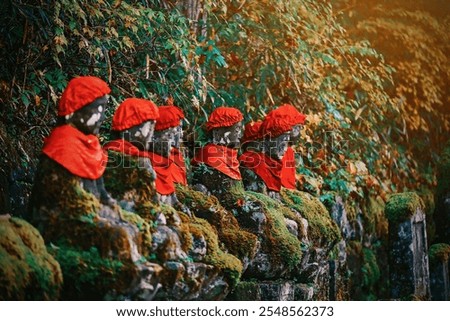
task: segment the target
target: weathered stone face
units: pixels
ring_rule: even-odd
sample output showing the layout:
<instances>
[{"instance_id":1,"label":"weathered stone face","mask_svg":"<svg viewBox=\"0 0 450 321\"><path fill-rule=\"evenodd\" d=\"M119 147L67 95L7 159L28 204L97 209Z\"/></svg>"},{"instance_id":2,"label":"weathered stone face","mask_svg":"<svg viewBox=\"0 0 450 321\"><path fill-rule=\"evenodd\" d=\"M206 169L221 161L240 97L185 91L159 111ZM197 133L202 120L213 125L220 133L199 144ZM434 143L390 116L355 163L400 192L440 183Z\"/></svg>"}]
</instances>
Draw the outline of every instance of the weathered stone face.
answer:
<instances>
[{"instance_id":1,"label":"weathered stone face","mask_svg":"<svg viewBox=\"0 0 450 321\"><path fill-rule=\"evenodd\" d=\"M290 138L290 142L291 144L295 144L299 142L300 138L301 131L302 129L302 125L299 124L294 126L293 127L291 131Z\"/></svg>"},{"instance_id":2,"label":"weathered stone face","mask_svg":"<svg viewBox=\"0 0 450 321\"><path fill-rule=\"evenodd\" d=\"M180 130L179 126L177 127L172 127L168 129L160 131L154 131L154 138L152 143L150 146L150 150L157 154L167 158L170 156L171 149L177 145L177 143L179 147L180 137Z\"/></svg>"},{"instance_id":3,"label":"weathered stone face","mask_svg":"<svg viewBox=\"0 0 450 321\"><path fill-rule=\"evenodd\" d=\"M141 150L148 150L153 139L154 135L155 121L151 120L125 130L121 132L121 138L128 141L134 145Z\"/></svg>"},{"instance_id":4,"label":"weathered stone face","mask_svg":"<svg viewBox=\"0 0 450 321\"><path fill-rule=\"evenodd\" d=\"M97 135L99 132L101 126L106 117L105 113L107 106L109 96L106 95L97 99L93 102L87 105L73 113L69 115L65 116L65 123L70 124L85 134L92 134Z\"/></svg>"},{"instance_id":5,"label":"weathered stone face","mask_svg":"<svg viewBox=\"0 0 450 321\"><path fill-rule=\"evenodd\" d=\"M174 128L175 133L174 134L174 138L172 146L178 149L181 147L181 144L183 140L183 130L181 122L180 121L180 125Z\"/></svg>"},{"instance_id":6,"label":"weathered stone face","mask_svg":"<svg viewBox=\"0 0 450 321\"><path fill-rule=\"evenodd\" d=\"M214 129L212 134L213 136L213 143L219 145L223 145L231 148L235 148L239 147L240 143L240 139L242 138L243 132L243 126L241 121L231 126L218 128Z\"/></svg>"},{"instance_id":7,"label":"weathered stone face","mask_svg":"<svg viewBox=\"0 0 450 321\"><path fill-rule=\"evenodd\" d=\"M290 131L277 136L279 137L271 138L265 140L265 147L264 152L270 156L270 157L281 160L286 152L287 149L289 145L289 142L291 133Z\"/></svg>"}]
</instances>

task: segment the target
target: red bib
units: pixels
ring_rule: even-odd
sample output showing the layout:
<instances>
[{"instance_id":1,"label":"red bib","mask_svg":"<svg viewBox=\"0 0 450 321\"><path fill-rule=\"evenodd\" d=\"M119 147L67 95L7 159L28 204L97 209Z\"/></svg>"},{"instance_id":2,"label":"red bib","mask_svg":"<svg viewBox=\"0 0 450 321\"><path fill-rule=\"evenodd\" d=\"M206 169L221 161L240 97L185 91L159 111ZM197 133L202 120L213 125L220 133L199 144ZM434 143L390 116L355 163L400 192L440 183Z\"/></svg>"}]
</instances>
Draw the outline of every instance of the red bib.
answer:
<instances>
[{"instance_id":1,"label":"red bib","mask_svg":"<svg viewBox=\"0 0 450 321\"><path fill-rule=\"evenodd\" d=\"M282 164L283 166L281 172L281 182L282 186L288 189L296 189L296 176L295 178L296 171L296 167L294 150L290 147L289 146L282 160Z\"/></svg>"},{"instance_id":2,"label":"red bib","mask_svg":"<svg viewBox=\"0 0 450 321\"><path fill-rule=\"evenodd\" d=\"M152 166L156 173L156 189L159 194L164 195L169 195L175 192L175 188L174 181L172 173L172 168L170 159L164 157L158 154L152 152L142 151L129 142L122 139L116 140L109 143L104 146L105 150L111 150L119 152L132 156L145 157L150 159Z\"/></svg>"},{"instance_id":3,"label":"red bib","mask_svg":"<svg viewBox=\"0 0 450 321\"><path fill-rule=\"evenodd\" d=\"M239 170L239 162L237 158L237 150L229 148L224 146L212 144L209 144L200 149L193 159L191 163L194 165L198 165L204 163L210 166L228 176L233 179L238 180L242 180L241 174Z\"/></svg>"},{"instance_id":4,"label":"red bib","mask_svg":"<svg viewBox=\"0 0 450 321\"><path fill-rule=\"evenodd\" d=\"M172 170L172 174L174 182L174 183L178 183L183 185L187 185L186 168L184 158L182 154L179 149L173 147L169 158L171 162Z\"/></svg>"},{"instance_id":5,"label":"red bib","mask_svg":"<svg viewBox=\"0 0 450 321\"><path fill-rule=\"evenodd\" d=\"M158 154L151 152L144 152L145 155L150 159L157 176L156 181L156 189L159 194L164 195L169 195L175 192L175 188L174 181L172 173L172 168L170 159L162 156Z\"/></svg>"},{"instance_id":6,"label":"red bib","mask_svg":"<svg viewBox=\"0 0 450 321\"><path fill-rule=\"evenodd\" d=\"M278 160L272 158L261 152L246 151L238 158L242 166L253 171L263 180L266 185L268 189L279 192L281 189L281 179L282 163Z\"/></svg>"},{"instance_id":7,"label":"red bib","mask_svg":"<svg viewBox=\"0 0 450 321\"><path fill-rule=\"evenodd\" d=\"M141 151L135 146L129 142L122 139L119 139L106 143L103 148L106 150L109 150L118 152L132 156L136 156L145 157Z\"/></svg>"},{"instance_id":8,"label":"red bib","mask_svg":"<svg viewBox=\"0 0 450 321\"><path fill-rule=\"evenodd\" d=\"M77 176L88 179L97 179L101 177L105 169L107 161L107 155L102 149L98 138L94 135L86 135L77 129L69 125L64 125L54 128L49 137L45 139L42 152L72 173Z\"/></svg>"}]
</instances>

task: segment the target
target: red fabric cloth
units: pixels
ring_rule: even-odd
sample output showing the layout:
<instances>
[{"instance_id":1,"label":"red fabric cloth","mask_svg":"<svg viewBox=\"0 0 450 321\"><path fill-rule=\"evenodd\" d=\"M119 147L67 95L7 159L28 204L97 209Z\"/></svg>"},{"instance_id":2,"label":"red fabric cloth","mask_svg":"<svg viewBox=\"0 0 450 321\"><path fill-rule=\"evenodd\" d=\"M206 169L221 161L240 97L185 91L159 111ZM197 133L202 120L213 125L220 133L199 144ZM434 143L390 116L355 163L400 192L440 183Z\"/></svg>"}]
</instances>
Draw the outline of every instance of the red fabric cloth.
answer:
<instances>
[{"instance_id":1,"label":"red fabric cloth","mask_svg":"<svg viewBox=\"0 0 450 321\"><path fill-rule=\"evenodd\" d=\"M150 120L157 120L159 117L159 111L156 105L152 101L143 99L135 98L128 98L122 102L115 112L113 117L112 124L112 129L118 131L125 130L143 123L144 122Z\"/></svg>"},{"instance_id":2,"label":"red fabric cloth","mask_svg":"<svg viewBox=\"0 0 450 321\"><path fill-rule=\"evenodd\" d=\"M296 189L296 170L295 155L294 150L290 147L289 146L282 160L281 181L282 186L288 189Z\"/></svg>"},{"instance_id":3,"label":"red fabric cloth","mask_svg":"<svg viewBox=\"0 0 450 321\"><path fill-rule=\"evenodd\" d=\"M96 77L90 76L80 77L74 78L69 82L60 99L58 109L58 116L65 116L70 114L93 102L97 99L112 92L106 82Z\"/></svg>"},{"instance_id":4,"label":"red fabric cloth","mask_svg":"<svg viewBox=\"0 0 450 321\"><path fill-rule=\"evenodd\" d=\"M257 140L262 138L261 128L263 121L260 120L255 122L250 122L245 125L244 132L242 140L243 144L245 142L249 142Z\"/></svg>"},{"instance_id":5,"label":"red fabric cloth","mask_svg":"<svg viewBox=\"0 0 450 321\"><path fill-rule=\"evenodd\" d=\"M269 190L280 192L281 188L281 179L282 163L278 160L272 158L263 153L259 152L249 151L245 151L239 158L241 166L245 167L251 170L257 174L264 182Z\"/></svg>"},{"instance_id":6,"label":"red fabric cloth","mask_svg":"<svg viewBox=\"0 0 450 321\"><path fill-rule=\"evenodd\" d=\"M169 158L166 158L158 154L151 152L144 152L146 156L150 159L157 176L156 181L156 189L159 194L164 195L169 195L175 192L175 188L173 174L173 168L172 163Z\"/></svg>"},{"instance_id":7,"label":"red fabric cloth","mask_svg":"<svg viewBox=\"0 0 450 321\"><path fill-rule=\"evenodd\" d=\"M198 152L194 157L191 162L194 166L203 163L219 171L233 179L238 180L242 180L241 174L239 170L239 162L237 158L237 150L223 146L214 144L208 144L198 151Z\"/></svg>"},{"instance_id":8,"label":"red fabric cloth","mask_svg":"<svg viewBox=\"0 0 450 321\"><path fill-rule=\"evenodd\" d=\"M232 107L219 107L214 110L211 114L206 124L207 131L209 131L215 128L228 127L233 125L243 120L243 116L241 112L237 109Z\"/></svg>"},{"instance_id":9,"label":"red fabric cloth","mask_svg":"<svg viewBox=\"0 0 450 321\"><path fill-rule=\"evenodd\" d=\"M160 155L155 153L146 151L142 151L129 142L122 139L112 141L105 145L103 149L121 152L128 155L149 158L155 171L157 176L155 181L156 185L156 189L159 194L164 195L169 195L175 192L174 179L172 173L174 169L171 160Z\"/></svg>"},{"instance_id":10,"label":"red fabric cloth","mask_svg":"<svg viewBox=\"0 0 450 321\"><path fill-rule=\"evenodd\" d=\"M134 156L145 157L145 153L141 151L135 146L129 142L123 139L118 139L113 141L109 142L103 146L104 150L109 150L113 151L120 152L127 155Z\"/></svg>"},{"instance_id":11,"label":"red fabric cloth","mask_svg":"<svg viewBox=\"0 0 450 321\"><path fill-rule=\"evenodd\" d=\"M77 176L88 179L97 179L101 177L105 169L107 161L107 155L103 150L97 137L93 135L86 135L77 129L69 125L64 125L54 128L50 135L45 140L42 152L46 155L68 170L68 171Z\"/></svg>"},{"instance_id":12,"label":"red fabric cloth","mask_svg":"<svg viewBox=\"0 0 450 321\"><path fill-rule=\"evenodd\" d=\"M170 158L169 158L172 163L171 165L172 167L172 174L174 183L178 183L183 185L187 185L186 167L185 164L184 158L180 150L176 148L173 147L171 151Z\"/></svg>"},{"instance_id":13,"label":"red fabric cloth","mask_svg":"<svg viewBox=\"0 0 450 321\"><path fill-rule=\"evenodd\" d=\"M159 115L160 115L156 123L155 130L158 131L166 130L166 129L179 126L180 125L180 121L185 118L183 111L179 108L175 106L161 106L157 109L159 109Z\"/></svg>"}]
</instances>

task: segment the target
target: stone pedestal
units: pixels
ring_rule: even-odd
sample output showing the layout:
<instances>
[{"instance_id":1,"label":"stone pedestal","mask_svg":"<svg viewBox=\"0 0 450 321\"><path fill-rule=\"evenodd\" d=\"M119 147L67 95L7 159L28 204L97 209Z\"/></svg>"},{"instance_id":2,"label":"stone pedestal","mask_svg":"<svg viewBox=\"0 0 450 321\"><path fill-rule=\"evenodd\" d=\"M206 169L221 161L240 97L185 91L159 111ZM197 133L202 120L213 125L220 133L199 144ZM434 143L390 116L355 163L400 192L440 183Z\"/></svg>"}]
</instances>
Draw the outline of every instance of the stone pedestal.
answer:
<instances>
[{"instance_id":1,"label":"stone pedestal","mask_svg":"<svg viewBox=\"0 0 450 321\"><path fill-rule=\"evenodd\" d=\"M389 259L391 294L391 299L419 299L426 300L430 298L430 288L425 215L423 209L423 204L421 199L414 193L392 194L386 205L385 213L389 221Z\"/></svg>"},{"instance_id":2,"label":"stone pedestal","mask_svg":"<svg viewBox=\"0 0 450 321\"><path fill-rule=\"evenodd\" d=\"M431 299L434 301L439 301L450 300L450 282L449 265L450 245L443 243L432 245L429 250L430 256L430 265Z\"/></svg>"}]
</instances>

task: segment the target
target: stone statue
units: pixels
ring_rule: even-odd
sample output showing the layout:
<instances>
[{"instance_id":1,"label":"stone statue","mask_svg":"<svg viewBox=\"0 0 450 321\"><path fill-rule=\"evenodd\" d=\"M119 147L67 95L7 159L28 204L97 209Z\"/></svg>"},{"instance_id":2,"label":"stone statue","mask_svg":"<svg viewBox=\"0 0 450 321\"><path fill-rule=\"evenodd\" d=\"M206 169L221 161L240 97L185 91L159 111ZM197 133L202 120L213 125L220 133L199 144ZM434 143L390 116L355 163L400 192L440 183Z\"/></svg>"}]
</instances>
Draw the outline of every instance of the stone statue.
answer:
<instances>
[{"instance_id":1,"label":"stone statue","mask_svg":"<svg viewBox=\"0 0 450 321\"><path fill-rule=\"evenodd\" d=\"M158 204L158 199L155 186L156 174L147 152L152 144L156 120L159 116L159 111L156 105L152 101L136 98L128 98L120 104L114 115L111 128L112 132L111 137L114 139L103 147L109 154L108 168L105 174L105 184L111 192L119 201L121 207L129 211L138 212L142 217L146 217L145 211L149 211ZM143 188L135 188L140 185Z\"/></svg>"},{"instance_id":2,"label":"stone statue","mask_svg":"<svg viewBox=\"0 0 450 321\"><path fill-rule=\"evenodd\" d=\"M152 241L149 247L152 256L161 266L160 290L155 298L175 300L198 299L214 299L223 298L231 289L231 285L235 282L233 278L242 272L242 265L236 257L220 249L215 230L206 220L190 215L189 209L178 201L174 184L187 184L183 155L175 153L179 150L182 135L181 122L184 117L182 110L174 106L157 107L152 101L134 98L125 100L114 113L112 128L119 137L104 146L108 150L110 162L105 174L105 183L107 187L125 208L138 214L147 222L151 224ZM139 132L136 128L142 127L149 120L155 129L154 137L138 134L127 135L127 131ZM135 137L142 138L137 142Z\"/></svg>"},{"instance_id":3,"label":"stone statue","mask_svg":"<svg viewBox=\"0 0 450 321\"><path fill-rule=\"evenodd\" d=\"M263 193L280 200L280 191L282 187L295 189L295 163L294 152L289 143L298 139L300 132L300 122L304 122L304 118L293 106L287 105L283 105L268 114L265 119L251 135L252 129L249 124L248 130L252 140L260 143L257 148L254 147L255 143L251 147L246 149L239 159L241 163L244 183L247 189L257 191Z\"/></svg>"},{"instance_id":4,"label":"stone statue","mask_svg":"<svg viewBox=\"0 0 450 321\"><path fill-rule=\"evenodd\" d=\"M237 149L240 144L240 140L242 136L242 123L243 115L238 109L230 107L219 107L212 112L206 125L207 129L211 134L212 138L212 142L199 149L191 162L194 169L194 184L201 184L211 193L220 199L236 184L240 185L242 180L239 168L239 163L237 159Z\"/></svg>"},{"instance_id":5,"label":"stone statue","mask_svg":"<svg viewBox=\"0 0 450 321\"><path fill-rule=\"evenodd\" d=\"M175 183L187 185L186 170L183 156L180 150L183 132L181 123L184 118L184 114L182 110L174 105L159 107L160 117L157 121L156 125L156 129L153 142L150 147L149 155L157 174L156 184L159 200L163 203L173 206L178 209L190 214L189 209L179 202L176 195L175 187Z\"/></svg>"},{"instance_id":6,"label":"stone statue","mask_svg":"<svg viewBox=\"0 0 450 321\"><path fill-rule=\"evenodd\" d=\"M153 274L153 266L146 264L141 251L144 243L151 243L148 224L131 212L123 216L121 210L104 188L101 179L107 164L107 155L101 147L97 135L104 118L110 89L104 81L96 77L75 77L68 84L60 100L58 108L59 123L45 140L30 199L33 222L41 232L47 244L52 243L56 259L61 258L61 266L64 277L63 299L99 299L121 297L148 299L153 296L156 288L150 279ZM82 260L74 260L72 265L64 265L68 257L82 257ZM108 266L122 266L122 268L111 271ZM96 271L95 277L90 271Z\"/></svg>"}]
</instances>

